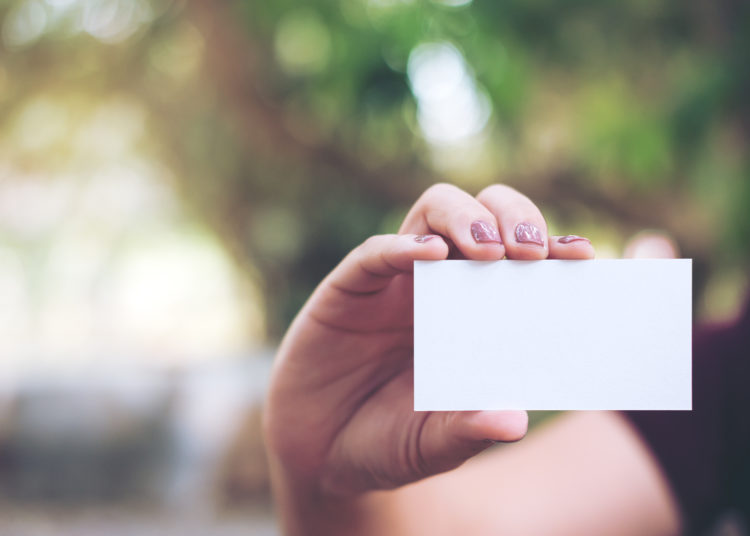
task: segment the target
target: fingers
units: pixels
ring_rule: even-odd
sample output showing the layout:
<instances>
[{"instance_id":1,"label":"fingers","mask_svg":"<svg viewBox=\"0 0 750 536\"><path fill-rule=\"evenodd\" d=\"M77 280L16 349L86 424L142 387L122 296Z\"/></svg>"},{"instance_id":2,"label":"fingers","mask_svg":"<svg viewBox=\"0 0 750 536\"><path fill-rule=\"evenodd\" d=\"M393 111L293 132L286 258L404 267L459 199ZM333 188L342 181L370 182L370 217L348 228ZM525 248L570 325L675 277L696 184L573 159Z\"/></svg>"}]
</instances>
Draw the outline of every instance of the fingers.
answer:
<instances>
[{"instance_id":1,"label":"fingers","mask_svg":"<svg viewBox=\"0 0 750 536\"><path fill-rule=\"evenodd\" d=\"M503 258L505 251L498 230L498 223L494 214L470 195L455 186L444 184L438 184L428 189L413 206L401 227L399 233L437 233L448 239L465 258L479 260L495 260Z\"/></svg>"},{"instance_id":2,"label":"fingers","mask_svg":"<svg viewBox=\"0 0 750 536\"><path fill-rule=\"evenodd\" d=\"M439 260L447 258L451 244L466 258L478 260L497 260L506 255L513 259L532 260L548 258L565 259L589 259L594 257L594 249L586 238L570 235L563 237L549 237L545 220L538 208L525 196L508 186L494 185L484 189L476 199L455 186L440 183L430 188L422 195L407 216L399 232L408 234L373 236L348 255L332 273L328 279L341 289L350 292L373 292L384 288L392 277L402 272L412 272L413 260Z\"/></svg>"},{"instance_id":3,"label":"fingers","mask_svg":"<svg viewBox=\"0 0 750 536\"><path fill-rule=\"evenodd\" d=\"M575 235L567 235L565 236L551 236L549 239L549 258L554 259L593 259L595 254L594 249L591 243L587 238Z\"/></svg>"},{"instance_id":4,"label":"fingers","mask_svg":"<svg viewBox=\"0 0 750 536\"><path fill-rule=\"evenodd\" d=\"M484 189L477 197L478 201L489 209L495 216L498 222L508 258L523 260L536 260L548 258L548 238L546 222L540 211L533 202L513 188L503 185L493 185Z\"/></svg>"},{"instance_id":5,"label":"fingers","mask_svg":"<svg viewBox=\"0 0 750 536\"><path fill-rule=\"evenodd\" d=\"M327 281L342 291L357 293L365 293L378 291L385 287L396 274L412 272L414 260L440 260L448 257L448 246L442 238L436 235L402 234L404 235L379 235L371 237L347 255L328 277Z\"/></svg>"},{"instance_id":6,"label":"fingers","mask_svg":"<svg viewBox=\"0 0 750 536\"><path fill-rule=\"evenodd\" d=\"M424 470L430 474L434 474L452 469L496 442L505 442L518 441L525 436L528 426L528 414L524 411L476 411L472 412L432 412L425 422L422 434L420 448L424 462Z\"/></svg>"}]
</instances>

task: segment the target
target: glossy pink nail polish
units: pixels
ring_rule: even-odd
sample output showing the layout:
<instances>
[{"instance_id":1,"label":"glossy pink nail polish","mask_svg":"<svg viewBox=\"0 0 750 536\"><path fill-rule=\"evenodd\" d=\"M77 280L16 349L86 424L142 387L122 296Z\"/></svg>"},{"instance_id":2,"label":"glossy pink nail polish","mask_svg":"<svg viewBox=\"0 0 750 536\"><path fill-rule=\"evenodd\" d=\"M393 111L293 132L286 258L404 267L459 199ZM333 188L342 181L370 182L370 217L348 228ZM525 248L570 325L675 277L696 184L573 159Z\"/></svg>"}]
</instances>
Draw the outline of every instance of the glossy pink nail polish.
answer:
<instances>
[{"instance_id":1,"label":"glossy pink nail polish","mask_svg":"<svg viewBox=\"0 0 750 536\"><path fill-rule=\"evenodd\" d=\"M419 243L424 243L436 237L436 235L432 234L422 234L424 235L419 235L415 236L414 240Z\"/></svg>"},{"instance_id":2,"label":"glossy pink nail polish","mask_svg":"<svg viewBox=\"0 0 750 536\"><path fill-rule=\"evenodd\" d=\"M522 222L515 227L515 238L518 243L531 243L544 247L544 242L540 230L533 224L526 222Z\"/></svg>"},{"instance_id":3,"label":"glossy pink nail polish","mask_svg":"<svg viewBox=\"0 0 750 536\"><path fill-rule=\"evenodd\" d=\"M558 240L559 243L566 244L577 241L584 241L590 243L590 240L584 237L579 236L575 235L565 235L567 236L560 237Z\"/></svg>"},{"instance_id":4,"label":"glossy pink nail polish","mask_svg":"<svg viewBox=\"0 0 750 536\"><path fill-rule=\"evenodd\" d=\"M498 231L494 226L493 226L482 220L477 220L471 224L471 232L472 236L477 243L492 243L503 244Z\"/></svg>"}]
</instances>

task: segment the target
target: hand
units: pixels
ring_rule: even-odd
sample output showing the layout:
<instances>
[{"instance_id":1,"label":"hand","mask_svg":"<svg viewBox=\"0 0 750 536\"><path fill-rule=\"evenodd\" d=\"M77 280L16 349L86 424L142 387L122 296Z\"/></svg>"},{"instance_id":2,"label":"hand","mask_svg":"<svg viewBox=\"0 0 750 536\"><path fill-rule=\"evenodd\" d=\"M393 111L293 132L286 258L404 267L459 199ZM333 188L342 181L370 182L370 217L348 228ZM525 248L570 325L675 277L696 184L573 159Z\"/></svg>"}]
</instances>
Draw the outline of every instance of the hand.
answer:
<instances>
[{"instance_id":1,"label":"hand","mask_svg":"<svg viewBox=\"0 0 750 536\"><path fill-rule=\"evenodd\" d=\"M454 468L496 441L515 441L525 436L528 415L523 411L417 412L413 411L413 261L458 258L486 260L513 259L586 259L594 256L588 239L549 237L543 215L530 200L508 186L494 185L485 189L475 198L455 187L441 184L427 190L408 213L398 235L374 236L351 252L318 287L293 323L281 345L274 370L265 415L266 439L277 479L285 479L290 486L305 486L324 496L348 497L369 490L397 487Z\"/></svg>"}]
</instances>

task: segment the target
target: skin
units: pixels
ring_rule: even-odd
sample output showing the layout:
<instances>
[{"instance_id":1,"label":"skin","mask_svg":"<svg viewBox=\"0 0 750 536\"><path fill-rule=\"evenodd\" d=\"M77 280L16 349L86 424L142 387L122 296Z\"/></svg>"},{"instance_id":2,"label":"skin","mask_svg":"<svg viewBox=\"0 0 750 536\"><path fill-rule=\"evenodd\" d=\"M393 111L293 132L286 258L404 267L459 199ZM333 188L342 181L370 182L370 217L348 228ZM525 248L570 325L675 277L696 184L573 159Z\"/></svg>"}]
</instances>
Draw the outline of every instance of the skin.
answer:
<instances>
[{"instance_id":1,"label":"skin","mask_svg":"<svg viewBox=\"0 0 750 536\"><path fill-rule=\"evenodd\" d=\"M517 259L590 259L595 251L587 239L563 243L548 234L544 216L530 200L509 186L492 185L474 197L453 186L442 184L429 188L409 211L397 235L373 236L350 253L318 287L290 327L279 349L263 419L275 499L285 534L453 534L466 527L474 534L518 533L513 529L525 526L524 534L564 533L560 519L569 517L581 525L571 525L571 533L609 533L588 516L577 516L569 504L557 517L555 504L564 505L576 481L587 482L574 505L605 504L596 510L609 514L645 506L644 523L629 524L639 530L631 534L668 534L678 531L679 519L673 499L653 460L630 427L614 414L580 415L517 445L527 447L484 454L466 465L461 465L497 442L516 442L526 435L528 419L524 411L414 412L412 367L413 261L461 258L482 260ZM522 223L534 225L543 243L518 243L515 230ZM472 223L479 221L500 235L502 244L487 235L478 242L472 232ZM516 514L540 503L548 510L548 515L525 520ZM548 468L536 486L528 487L529 478L540 465ZM608 479L622 477L623 486L613 487ZM554 484L566 483L557 498ZM546 453L545 444L561 446ZM592 455L603 450L614 457ZM541 503L537 489L546 489Z\"/></svg>"}]
</instances>

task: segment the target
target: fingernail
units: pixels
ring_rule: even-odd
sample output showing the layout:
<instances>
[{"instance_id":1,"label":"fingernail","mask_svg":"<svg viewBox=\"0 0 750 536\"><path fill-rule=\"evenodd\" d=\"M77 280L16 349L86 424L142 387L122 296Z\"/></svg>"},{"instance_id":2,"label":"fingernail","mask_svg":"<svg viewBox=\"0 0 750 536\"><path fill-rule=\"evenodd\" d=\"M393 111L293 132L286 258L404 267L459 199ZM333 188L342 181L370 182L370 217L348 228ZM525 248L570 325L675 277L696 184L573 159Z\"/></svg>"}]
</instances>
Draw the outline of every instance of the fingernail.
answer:
<instances>
[{"instance_id":1,"label":"fingernail","mask_svg":"<svg viewBox=\"0 0 750 536\"><path fill-rule=\"evenodd\" d=\"M575 235L565 235L567 236L560 237L558 240L559 243L566 244L577 241L584 241L590 243L590 240L587 238Z\"/></svg>"},{"instance_id":2,"label":"fingernail","mask_svg":"<svg viewBox=\"0 0 750 536\"><path fill-rule=\"evenodd\" d=\"M419 235L415 236L414 240L419 243L424 243L436 237L436 235L432 234L422 234L424 235Z\"/></svg>"},{"instance_id":3,"label":"fingernail","mask_svg":"<svg viewBox=\"0 0 750 536\"><path fill-rule=\"evenodd\" d=\"M493 243L503 244L497 229L493 226L482 220L477 220L471 224L471 233L474 239L478 243Z\"/></svg>"},{"instance_id":4,"label":"fingernail","mask_svg":"<svg viewBox=\"0 0 750 536\"><path fill-rule=\"evenodd\" d=\"M539 230L534 224L523 222L516 226L515 233L516 241L520 243L532 243L540 246L544 246L544 241Z\"/></svg>"}]
</instances>

